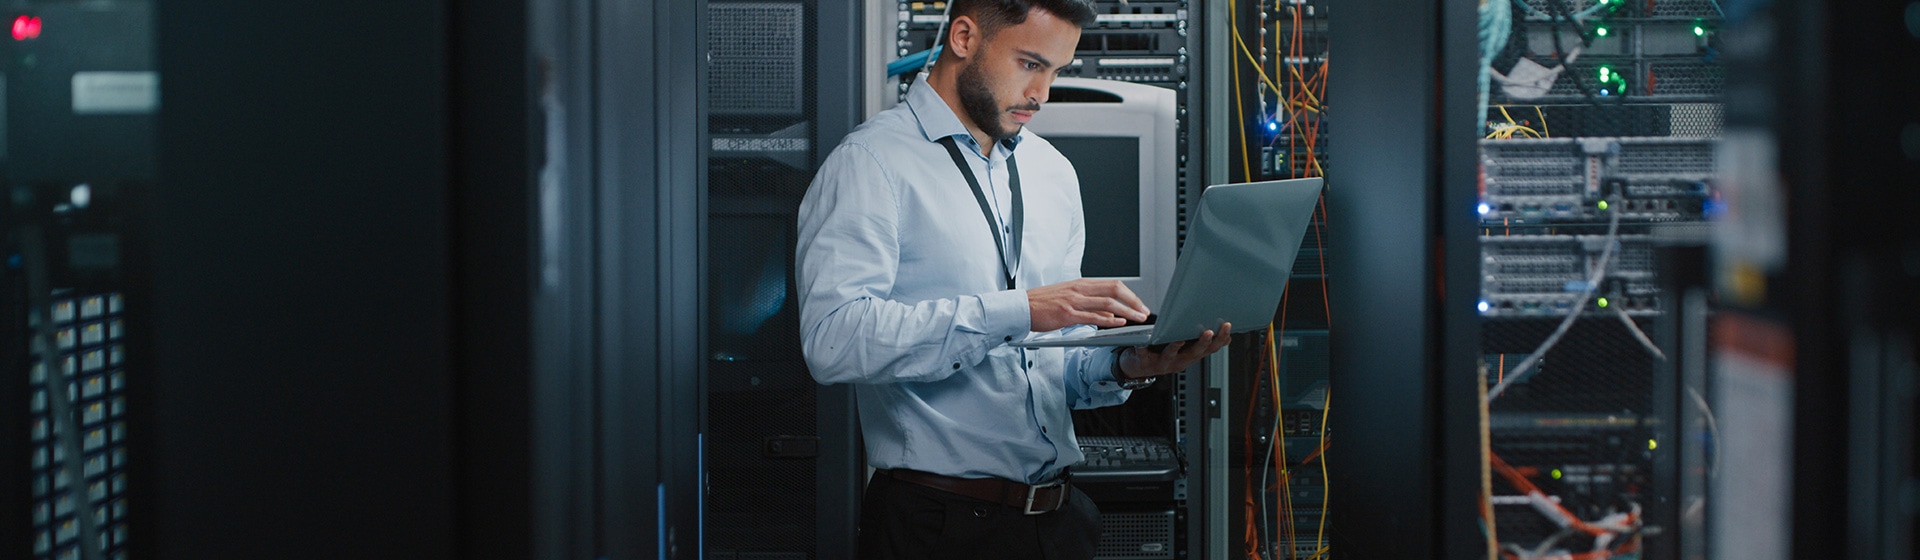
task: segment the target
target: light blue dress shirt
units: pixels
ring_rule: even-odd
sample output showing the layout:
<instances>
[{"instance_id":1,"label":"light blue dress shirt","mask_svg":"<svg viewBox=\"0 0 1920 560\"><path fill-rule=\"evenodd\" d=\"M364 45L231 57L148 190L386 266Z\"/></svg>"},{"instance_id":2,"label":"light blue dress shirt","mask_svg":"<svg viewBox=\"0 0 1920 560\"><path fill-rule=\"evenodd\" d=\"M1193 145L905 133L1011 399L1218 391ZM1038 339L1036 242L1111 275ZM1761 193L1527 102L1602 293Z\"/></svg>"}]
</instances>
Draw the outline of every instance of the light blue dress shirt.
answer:
<instances>
[{"instance_id":1,"label":"light blue dress shirt","mask_svg":"<svg viewBox=\"0 0 1920 560\"><path fill-rule=\"evenodd\" d=\"M996 477L1030 483L1046 482L1083 458L1073 434L1070 410L1122 404L1129 394L1111 376L1114 354L1104 348L1020 349L1005 344L1032 334L1026 289L1080 278L1085 231L1079 187L1073 167L1052 145L1029 130L996 145L988 157L922 75L910 88L906 102L873 117L846 137L822 165L805 196L798 214L797 279L803 348L811 373L820 384L853 383L869 462L875 468L906 468L959 477ZM1022 242L1015 253L1016 290L1005 290L1001 258L980 206L940 138L955 137L1005 231L1010 228L1012 198L1006 161L1017 149L1025 216Z\"/></svg>"}]
</instances>

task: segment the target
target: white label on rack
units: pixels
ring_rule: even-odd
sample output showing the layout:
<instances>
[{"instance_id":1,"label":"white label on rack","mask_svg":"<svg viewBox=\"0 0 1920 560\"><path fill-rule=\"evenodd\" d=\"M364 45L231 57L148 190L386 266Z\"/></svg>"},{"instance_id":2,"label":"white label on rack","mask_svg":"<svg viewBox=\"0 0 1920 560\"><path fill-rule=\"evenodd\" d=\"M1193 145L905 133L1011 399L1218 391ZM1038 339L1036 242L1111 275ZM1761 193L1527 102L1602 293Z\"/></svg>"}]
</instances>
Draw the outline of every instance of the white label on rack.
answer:
<instances>
[{"instance_id":1,"label":"white label on rack","mask_svg":"<svg viewBox=\"0 0 1920 560\"><path fill-rule=\"evenodd\" d=\"M75 73L72 78L72 111L76 114L153 114L159 107L159 78L157 72L113 72L89 71Z\"/></svg>"},{"instance_id":2,"label":"white label on rack","mask_svg":"<svg viewBox=\"0 0 1920 560\"><path fill-rule=\"evenodd\" d=\"M1096 22L1102 23L1166 22L1175 22L1181 17L1177 14L1101 14L1096 16Z\"/></svg>"},{"instance_id":3,"label":"white label on rack","mask_svg":"<svg viewBox=\"0 0 1920 560\"><path fill-rule=\"evenodd\" d=\"M1176 60L1172 58L1103 58L1098 60L1101 67L1150 67L1173 66Z\"/></svg>"}]
</instances>

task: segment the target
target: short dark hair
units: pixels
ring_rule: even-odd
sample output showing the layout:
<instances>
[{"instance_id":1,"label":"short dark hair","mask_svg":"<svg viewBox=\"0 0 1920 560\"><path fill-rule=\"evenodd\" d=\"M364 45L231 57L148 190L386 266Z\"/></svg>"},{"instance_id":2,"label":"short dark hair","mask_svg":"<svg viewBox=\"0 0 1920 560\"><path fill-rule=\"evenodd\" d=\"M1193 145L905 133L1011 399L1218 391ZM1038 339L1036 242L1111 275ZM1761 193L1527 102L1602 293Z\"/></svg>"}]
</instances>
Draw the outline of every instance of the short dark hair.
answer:
<instances>
[{"instance_id":1,"label":"short dark hair","mask_svg":"<svg viewBox=\"0 0 1920 560\"><path fill-rule=\"evenodd\" d=\"M1044 10L1079 27L1085 27L1096 22L1096 14L1091 0L955 0L950 13L951 17L970 16L980 26L983 36L989 36L1006 27L1024 23L1031 9Z\"/></svg>"}]
</instances>

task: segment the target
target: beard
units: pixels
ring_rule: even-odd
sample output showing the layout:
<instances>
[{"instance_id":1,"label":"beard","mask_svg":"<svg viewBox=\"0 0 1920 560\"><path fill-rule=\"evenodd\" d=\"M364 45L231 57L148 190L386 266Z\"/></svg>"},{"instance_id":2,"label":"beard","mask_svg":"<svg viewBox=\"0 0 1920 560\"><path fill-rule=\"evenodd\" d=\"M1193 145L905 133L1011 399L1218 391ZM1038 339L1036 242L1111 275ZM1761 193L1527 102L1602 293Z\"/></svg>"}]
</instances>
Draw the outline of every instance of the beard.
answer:
<instances>
[{"instance_id":1,"label":"beard","mask_svg":"<svg viewBox=\"0 0 1920 560\"><path fill-rule=\"evenodd\" d=\"M962 107L974 124L997 142L1011 138L1020 132L1020 127L1016 125L1010 128L1003 124L1002 116L1009 111L1017 109L1031 111L1040 110L1039 104L1026 104L1003 107L999 105L987 83L987 79L978 62L972 62L961 70L956 83Z\"/></svg>"}]
</instances>

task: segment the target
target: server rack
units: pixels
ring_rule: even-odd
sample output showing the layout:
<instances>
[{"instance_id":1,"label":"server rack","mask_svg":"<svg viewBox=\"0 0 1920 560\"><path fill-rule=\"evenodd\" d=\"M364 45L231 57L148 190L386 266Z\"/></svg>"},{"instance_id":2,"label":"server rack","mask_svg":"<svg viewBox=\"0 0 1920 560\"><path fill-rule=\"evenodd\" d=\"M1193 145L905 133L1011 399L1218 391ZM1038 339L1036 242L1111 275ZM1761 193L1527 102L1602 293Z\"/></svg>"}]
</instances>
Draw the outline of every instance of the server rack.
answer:
<instances>
[{"instance_id":1,"label":"server rack","mask_svg":"<svg viewBox=\"0 0 1920 560\"><path fill-rule=\"evenodd\" d=\"M1232 478L1223 497L1232 504L1218 518L1231 558L1338 557L1328 544L1327 505L1334 500L1323 471L1325 452L1332 444L1325 427L1334 377L1328 355L1333 330L1330 291L1340 289L1327 264L1338 257L1328 239L1325 206L1316 209L1295 261L1282 304L1268 325L1251 325L1231 346L1225 395L1229 409L1224 448L1213 450L1212 459L1226 463ZM1331 72L1329 43L1330 1L1248 1L1226 2L1225 54L1227 75L1215 75L1209 86L1228 93L1216 99L1215 111L1224 114L1215 124L1224 124L1224 166L1230 181L1255 181L1325 176L1329 158L1331 101L1326 83Z\"/></svg>"},{"instance_id":2,"label":"server rack","mask_svg":"<svg viewBox=\"0 0 1920 560\"><path fill-rule=\"evenodd\" d=\"M1697 533L1681 526L1683 509L1702 506L1707 496L1697 481L1707 466L1697 449L1716 445L1703 380L1678 376L1679 328L1698 328L1699 319L1681 319L1684 284L1669 284L1674 278L1700 276L1665 255L1700 243L1714 205L1724 68L1716 59L1724 20L1711 2L1682 1L1570 3L1559 0L1533 0L1482 12L1489 93L1478 152L1481 181L1478 313L1484 322L1481 366L1488 386L1487 440L1491 487L1480 510L1501 553L1525 557L1564 552L1676 559Z\"/></svg>"},{"instance_id":3,"label":"server rack","mask_svg":"<svg viewBox=\"0 0 1920 560\"><path fill-rule=\"evenodd\" d=\"M0 182L9 196L0 221L5 229L4 311L7 376L0 393L11 403L4 425L10 465L4 472L10 510L0 516L0 551L21 558L128 558L129 517L130 445L140 428L129 428L129 384L142 382L128 362L129 288L137 243L131 227L139 200L150 191L155 170L154 129L159 89L154 71L152 6L146 2L112 2L93 5L53 4L18 7L4 12L12 36L0 48L0 76L4 76L4 128L0 133Z\"/></svg>"}]
</instances>

